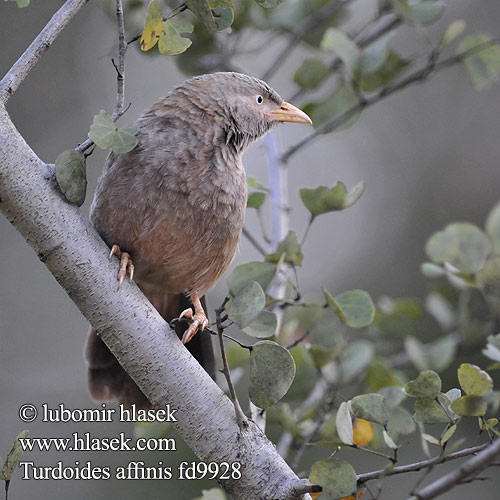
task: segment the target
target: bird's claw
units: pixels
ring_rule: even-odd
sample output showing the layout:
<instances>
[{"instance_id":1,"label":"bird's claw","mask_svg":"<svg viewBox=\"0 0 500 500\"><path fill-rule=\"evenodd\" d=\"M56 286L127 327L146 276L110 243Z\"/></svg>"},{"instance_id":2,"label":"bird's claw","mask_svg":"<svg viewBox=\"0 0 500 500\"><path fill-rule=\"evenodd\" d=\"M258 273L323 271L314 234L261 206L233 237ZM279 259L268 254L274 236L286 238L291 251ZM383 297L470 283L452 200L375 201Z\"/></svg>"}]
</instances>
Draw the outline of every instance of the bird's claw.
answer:
<instances>
[{"instance_id":1,"label":"bird's claw","mask_svg":"<svg viewBox=\"0 0 500 500\"><path fill-rule=\"evenodd\" d=\"M120 267L118 275L118 290L120 289L127 274L129 275L129 281L133 281L134 272L135 268L129 253L125 252L122 252L119 246L115 244L112 247L109 256L110 259L115 254L120 260Z\"/></svg>"},{"instance_id":2,"label":"bird's claw","mask_svg":"<svg viewBox=\"0 0 500 500\"><path fill-rule=\"evenodd\" d=\"M184 333L182 339L182 343L185 344L189 342L194 336L198 331L203 331L208 325L208 320L204 312L199 312L193 313L192 309L188 308L179 315L179 319L184 317L189 318L192 320L188 328Z\"/></svg>"}]
</instances>

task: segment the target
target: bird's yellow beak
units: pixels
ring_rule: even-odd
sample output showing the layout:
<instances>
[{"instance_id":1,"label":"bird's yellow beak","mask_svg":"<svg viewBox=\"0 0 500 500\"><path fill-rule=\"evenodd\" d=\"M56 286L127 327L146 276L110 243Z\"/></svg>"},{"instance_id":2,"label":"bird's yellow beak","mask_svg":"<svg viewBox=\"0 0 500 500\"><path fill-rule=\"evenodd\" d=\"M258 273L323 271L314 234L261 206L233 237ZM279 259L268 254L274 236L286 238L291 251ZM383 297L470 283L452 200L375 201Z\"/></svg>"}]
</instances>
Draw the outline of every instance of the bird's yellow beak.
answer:
<instances>
[{"instance_id":1,"label":"bird's yellow beak","mask_svg":"<svg viewBox=\"0 0 500 500\"><path fill-rule=\"evenodd\" d=\"M283 102L280 108L266 113L266 115L271 117L273 121L286 122L301 123L312 124L311 118L305 113L296 107L289 103Z\"/></svg>"}]
</instances>

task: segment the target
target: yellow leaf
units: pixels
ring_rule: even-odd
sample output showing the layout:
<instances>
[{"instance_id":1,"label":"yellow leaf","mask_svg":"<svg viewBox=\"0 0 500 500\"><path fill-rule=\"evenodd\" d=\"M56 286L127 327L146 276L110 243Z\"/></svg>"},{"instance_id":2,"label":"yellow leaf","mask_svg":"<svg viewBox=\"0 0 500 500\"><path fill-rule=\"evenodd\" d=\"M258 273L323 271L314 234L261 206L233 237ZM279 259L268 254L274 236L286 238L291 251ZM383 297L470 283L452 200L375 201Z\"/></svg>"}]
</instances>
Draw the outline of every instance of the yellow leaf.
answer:
<instances>
[{"instance_id":1,"label":"yellow leaf","mask_svg":"<svg viewBox=\"0 0 500 500\"><path fill-rule=\"evenodd\" d=\"M359 446L364 446L371 442L374 437L374 429L372 423L364 419L356 418L353 424L353 443Z\"/></svg>"},{"instance_id":2,"label":"yellow leaf","mask_svg":"<svg viewBox=\"0 0 500 500\"><path fill-rule=\"evenodd\" d=\"M145 51L149 50L156 45L161 35L164 28L162 8L158 0L152 0L149 5L144 29L140 41L140 46L141 50Z\"/></svg>"}]
</instances>

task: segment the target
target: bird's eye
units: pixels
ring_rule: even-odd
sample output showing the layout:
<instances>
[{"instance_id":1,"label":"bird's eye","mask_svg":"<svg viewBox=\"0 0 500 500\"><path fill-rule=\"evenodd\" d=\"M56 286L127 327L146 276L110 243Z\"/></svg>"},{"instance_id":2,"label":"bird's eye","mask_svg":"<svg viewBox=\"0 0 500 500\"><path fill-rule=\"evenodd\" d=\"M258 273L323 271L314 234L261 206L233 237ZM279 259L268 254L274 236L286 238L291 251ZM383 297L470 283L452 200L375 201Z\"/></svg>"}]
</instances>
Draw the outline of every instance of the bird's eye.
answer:
<instances>
[{"instance_id":1,"label":"bird's eye","mask_svg":"<svg viewBox=\"0 0 500 500\"><path fill-rule=\"evenodd\" d=\"M264 99L262 95L257 95L255 99L257 104L260 105L264 102Z\"/></svg>"}]
</instances>

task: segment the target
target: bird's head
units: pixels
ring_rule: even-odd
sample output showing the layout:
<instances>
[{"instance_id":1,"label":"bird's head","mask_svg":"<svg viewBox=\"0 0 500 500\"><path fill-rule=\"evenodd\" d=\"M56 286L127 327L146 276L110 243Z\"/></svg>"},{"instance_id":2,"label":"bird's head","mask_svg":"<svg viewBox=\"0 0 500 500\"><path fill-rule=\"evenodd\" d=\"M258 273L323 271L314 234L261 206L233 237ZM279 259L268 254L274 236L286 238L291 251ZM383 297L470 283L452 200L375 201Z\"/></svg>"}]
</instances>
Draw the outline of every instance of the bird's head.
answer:
<instances>
[{"instance_id":1,"label":"bird's head","mask_svg":"<svg viewBox=\"0 0 500 500\"><path fill-rule=\"evenodd\" d=\"M177 88L193 99L193 104L206 113L206 119L214 122L223 128L226 135L226 144L232 144L242 152L250 143L263 135L280 122L302 123L311 124L309 116L294 106L284 101L271 87L261 80L242 74L231 72L222 72L194 77Z\"/></svg>"}]
</instances>

